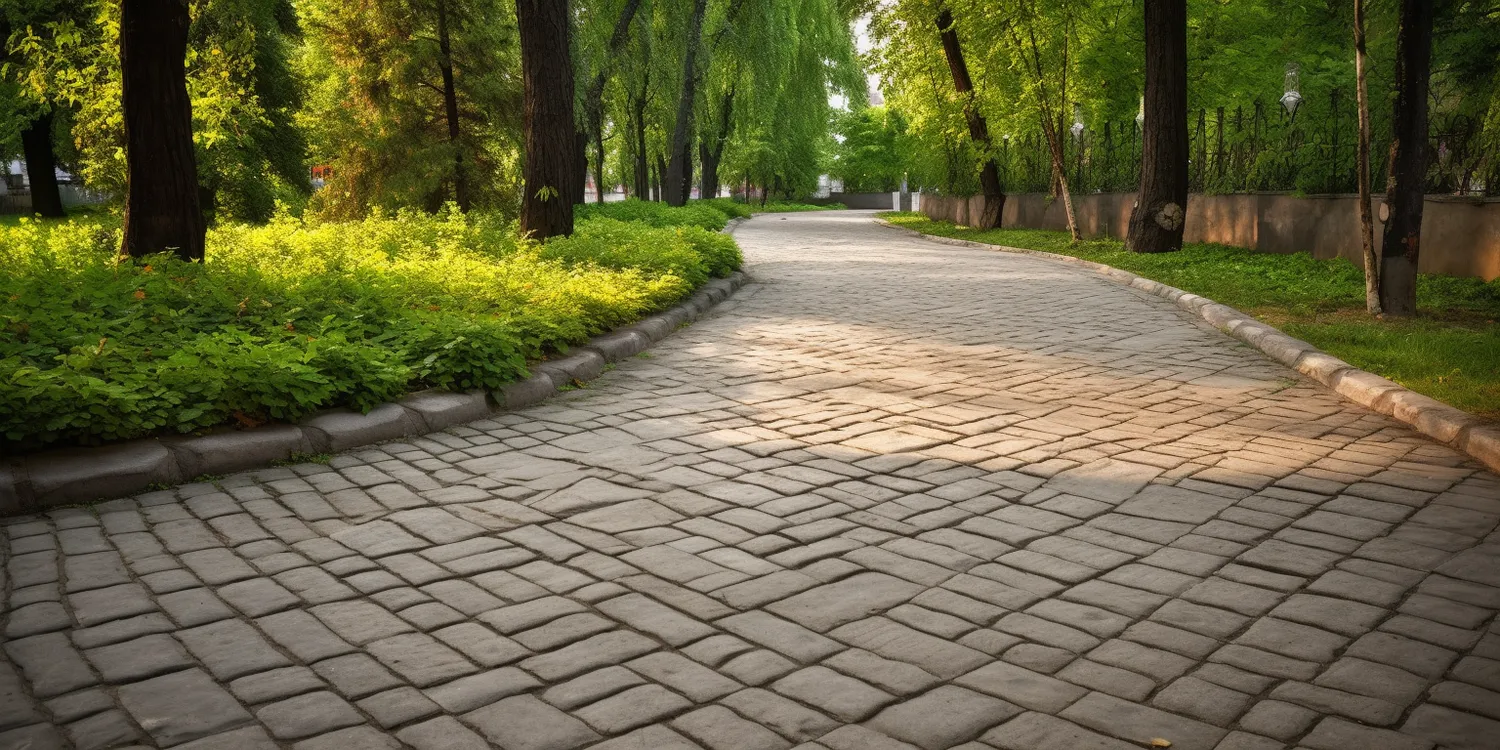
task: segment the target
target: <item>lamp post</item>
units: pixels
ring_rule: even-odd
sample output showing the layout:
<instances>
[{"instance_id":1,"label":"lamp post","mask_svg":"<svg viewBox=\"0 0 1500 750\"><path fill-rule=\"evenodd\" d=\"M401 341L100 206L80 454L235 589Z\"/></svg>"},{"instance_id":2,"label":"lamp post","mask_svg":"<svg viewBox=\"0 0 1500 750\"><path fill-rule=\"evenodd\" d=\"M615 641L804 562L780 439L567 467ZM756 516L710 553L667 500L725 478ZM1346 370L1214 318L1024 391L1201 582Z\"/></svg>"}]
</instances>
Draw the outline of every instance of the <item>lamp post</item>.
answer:
<instances>
[{"instance_id":1,"label":"lamp post","mask_svg":"<svg viewBox=\"0 0 1500 750\"><path fill-rule=\"evenodd\" d=\"M1285 67L1284 94L1279 100L1288 115L1294 121L1298 109L1303 99L1300 93L1300 65L1295 62L1288 62Z\"/></svg>"}]
</instances>

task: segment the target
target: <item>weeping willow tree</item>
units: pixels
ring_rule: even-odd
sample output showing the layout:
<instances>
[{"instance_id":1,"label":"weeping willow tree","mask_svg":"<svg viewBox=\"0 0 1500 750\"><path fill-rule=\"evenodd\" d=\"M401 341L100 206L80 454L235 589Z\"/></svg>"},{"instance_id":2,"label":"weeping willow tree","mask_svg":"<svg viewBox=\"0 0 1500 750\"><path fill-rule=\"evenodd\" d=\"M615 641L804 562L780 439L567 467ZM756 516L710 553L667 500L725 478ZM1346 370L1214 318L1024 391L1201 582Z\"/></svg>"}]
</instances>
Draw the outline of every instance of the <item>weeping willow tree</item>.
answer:
<instances>
[{"instance_id":1,"label":"weeping willow tree","mask_svg":"<svg viewBox=\"0 0 1500 750\"><path fill-rule=\"evenodd\" d=\"M855 53L850 26L851 15L862 8L835 0L745 0L744 18L736 19L725 35L710 88L718 95L704 102L704 136L709 147L717 150L712 159L718 182L728 180L759 185L764 197L775 192L789 198L812 193L830 150L831 95L839 95L860 106L866 95L863 75Z\"/></svg>"}]
</instances>

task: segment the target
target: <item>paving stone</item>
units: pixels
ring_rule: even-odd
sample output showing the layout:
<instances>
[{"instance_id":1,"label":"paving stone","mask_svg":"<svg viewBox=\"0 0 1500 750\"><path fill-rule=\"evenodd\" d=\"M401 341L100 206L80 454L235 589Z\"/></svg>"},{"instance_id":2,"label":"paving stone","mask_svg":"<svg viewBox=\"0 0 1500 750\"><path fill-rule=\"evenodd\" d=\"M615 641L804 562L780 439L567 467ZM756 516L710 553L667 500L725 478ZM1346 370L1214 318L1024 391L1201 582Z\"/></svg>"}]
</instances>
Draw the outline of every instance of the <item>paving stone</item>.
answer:
<instances>
[{"instance_id":1,"label":"paving stone","mask_svg":"<svg viewBox=\"0 0 1500 750\"><path fill-rule=\"evenodd\" d=\"M627 631L615 631L598 635L549 653L531 657L522 661L520 666L547 681L551 682L582 673L598 667L618 663L657 649L657 644L644 636Z\"/></svg>"},{"instance_id":2,"label":"paving stone","mask_svg":"<svg viewBox=\"0 0 1500 750\"><path fill-rule=\"evenodd\" d=\"M389 728L410 722L440 712L440 707L416 689L408 686L403 686L372 695L356 702L358 707L373 718L383 727Z\"/></svg>"},{"instance_id":3,"label":"paving stone","mask_svg":"<svg viewBox=\"0 0 1500 750\"><path fill-rule=\"evenodd\" d=\"M233 694L243 703L249 705L263 703L323 688L326 684L310 669L301 665L270 670L242 677L231 682L228 687Z\"/></svg>"},{"instance_id":4,"label":"paving stone","mask_svg":"<svg viewBox=\"0 0 1500 750\"><path fill-rule=\"evenodd\" d=\"M595 605L600 611L634 628L655 636L674 646L681 646L716 632L713 628L695 620L640 594L628 594Z\"/></svg>"},{"instance_id":5,"label":"paving stone","mask_svg":"<svg viewBox=\"0 0 1500 750\"><path fill-rule=\"evenodd\" d=\"M155 634L87 651L85 655L98 671L105 682L113 684L136 681L192 665L192 660L175 639L163 634Z\"/></svg>"},{"instance_id":6,"label":"paving stone","mask_svg":"<svg viewBox=\"0 0 1500 750\"><path fill-rule=\"evenodd\" d=\"M879 613L911 598L922 591L922 586L882 573L862 573L840 581L814 588L768 606L768 610L816 631L825 632L835 627Z\"/></svg>"},{"instance_id":7,"label":"paving stone","mask_svg":"<svg viewBox=\"0 0 1500 750\"><path fill-rule=\"evenodd\" d=\"M476 668L458 653L425 634L403 634L367 644L368 652L387 667L418 687L425 687L476 672Z\"/></svg>"},{"instance_id":8,"label":"paving stone","mask_svg":"<svg viewBox=\"0 0 1500 750\"><path fill-rule=\"evenodd\" d=\"M1299 704L1323 713L1334 713L1358 720L1364 723L1380 726L1393 724L1401 716L1401 706L1383 700L1297 682L1286 682L1274 689L1269 696L1275 699Z\"/></svg>"},{"instance_id":9,"label":"paving stone","mask_svg":"<svg viewBox=\"0 0 1500 750\"><path fill-rule=\"evenodd\" d=\"M198 660L202 661L215 678L222 681L273 668L288 666L292 663L247 624L239 620L226 620L177 632L177 637Z\"/></svg>"},{"instance_id":10,"label":"paving stone","mask_svg":"<svg viewBox=\"0 0 1500 750\"><path fill-rule=\"evenodd\" d=\"M573 714L603 734L618 734L659 720L682 711L692 706L692 702L658 685L648 684L627 690L594 703L574 710Z\"/></svg>"},{"instance_id":11,"label":"paving stone","mask_svg":"<svg viewBox=\"0 0 1500 750\"><path fill-rule=\"evenodd\" d=\"M1204 680L1189 676L1175 681L1159 692L1151 701L1154 706L1177 713L1187 715L1218 726L1229 726L1250 704L1252 697Z\"/></svg>"},{"instance_id":12,"label":"paving stone","mask_svg":"<svg viewBox=\"0 0 1500 750\"><path fill-rule=\"evenodd\" d=\"M67 636L61 633L50 633L4 643L4 650L30 685L32 693L39 698L47 698L97 683L96 679L83 659L73 647Z\"/></svg>"},{"instance_id":13,"label":"paving stone","mask_svg":"<svg viewBox=\"0 0 1500 750\"><path fill-rule=\"evenodd\" d=\"M1154 738L1169 738L1174 748L1211 750L1226 733L1222 729L1099 693L1091 693L1063 711L1059 716L1103 733L1143 745L1149 745Z\"/></svg>"},{"instance_id":14,"label":"paving stone","mask_svg":"<svg viewBox=\"0 0 1500 750\"><path fill-rule=\"evenodd\" d=\"M1276 700L1261 700L1239 719L1240 726L1250 731L1284 740L1289 740L1304 733L1320 717L1319 713L1303 706Z\"/></svg>"},{"instance_id":15,"label":"paving stone","mask_svg":"<svg viewBox=\"0 0 1500 750\"><path fill-rule=\"evenodd\" d=\"M522 670L511 667L506 667L459 678L447 683L424 690L426 696L450 713L461 713L473 710L505 697L529 690L542 684Z\"/></svg>"},{"instance_id":16,"label":"paving stone","mask_svg":"<svg viewBox=\"0 0 1500 750\"><path fill-rule=\"evenodd\" d=\"M790 742L766 728L742 718L723 706L709 706L676 718L671 724L672 728L712 750L784 750L792 746Z\"/></svg>"},{"instance_id":17,"label":"paving stone","mask_svg":"<svg viewBox=\"0 0 1500 750\"><path fill-rule=\"evenodd\" d=\"M1500 735L1500 723L1491 719L1434 705L1423 705L1417 707L1400 728L1401 733L1431 741L1442 747L1457 750L1482 750L1491 745L1493 738Z\"/></svg>"},{"instance_id":18,"label":"paving stone","mask_svg":"<svg viewBox=\"0 0 1500 750\"><path fill-rule=\"evenodd\" d=\"M1335 717L1329 717L1322 720L1299 744L1314 750L1345 750L1349 748L1367 748L1371 750L1429 750L1434 746L1433 742L1393 731L1367 727Z\"/></svg>"},{"instance_id":19,"label":"paving stone","mask_svg":"<svg viewBox=\"0 0 1500 750\"><path fill-rule=\"evenodd\" d=\"M601 750L697 750L697 746L679 734L659 724L641 728L623 736L600 743L591 747Z\"/></svg>"},{"instance_id":20,"label":"paving stone","mask_svg":"<svg viewBox=\"0 0 1500 750\"><path fill-rule=\"evenodd\" d=\"M629 668L654 681L662 684L698 703L704 703L735 691L742 687L739 683L678 654L658 651L627 663Z\"/></svg>"},{"instance_id":21,"label":"paving stone","mask_svg":"<svg viewBox=\"0 0 1500 750\"><path fill-rule=\"evenodd\" d=\"M464 715L462 721L478 730L489 742L509 750L570 750L600 739L599 735L582 722L552 707L529 695L521 695L508 698Z\"/></svg>"},{"instance_id":22,"label":"paving stone","mask_svg":"<svg viewBox=\"0 0 1500 750\"><path fill-rule=\"evenodd\" d=\"M161 746L171 746L233 729L250 721L251 717L238 702L201 670L191 669L126 685L120 688L117 695L121 705Z\"/></svg>"},{"instance_id":23,"label":"paving stone","mask_svg":"<svg viewBox=\"0 0 1500 750\"><path fill-rule=\"evenodd\" d=\"M1055 714L1085 695L1088 691L1080 687L1022 667L997 661L986 665L955 680L956 684L984 692L1027 709Z\"/></svg>"},{"instance_id":24,"label":"paving stone","mask_svg":"<svg viewBox=\"0 0 1500 750\"><path fill-rule=\"evenodd\" d=\"M989 661L988 655L970 648L929 635L884 618L876 617L842 626L830 632L831 636L844 642L894 660L907 662L943 679L951 679Z\"/></svg>"},{"instance_id":25,"label":"paving stone","mask_svg":"<svg viewBox=\"0 0 1500 750\"><path fill-rule=\"evenodd\" d=\"M325 691L305 694L268 705L256 711L256 717L267 726L274 737L283 740L294 740L364 723L363 719L348 703L331 693Z\"/></svg>"},{"instance_id":26,"label":"paving stone","mask_svg":"<svg viewBox=\"0 0 1500 750\"><path fill-rule=\"evenodd\" d=\"M1007 750L1129 750L1139 746L1090 731L1070 722L1043 713L1027 712L987 732L981 738L986 745Z\"/></svg>"},{"instance_id":27,"label":"paving stone","mask_svg":"<svg viewBox=\"0 0 1500 750\"><path fill-rule=\"evenodd\" d=\"M338 730L310 739L299 742L292 746L294 750L340 750L357 747L363 750L400 750L401 744L395 739L369 726L361 726Z\"/></svg>"},{"instance_id":28,"label":"paving stone","mask_svg":"<svg viewBox=\"0 0 1500 750\"><path fill-rule=\"evenodd\" d=\"M818 738L836 727L840 724L826 716L766 690L757 688L748 688L721 699L720 703L751 720L776 732L783 737L794 742L803 742Z\"/></svg>"},{"instance_id":29,"label":"paving stone","mask_svg":"<svg viewBox=\"0 0 1500 750\"><path fill-rule=\"evenodd\" d=\"M977 737L990 727L1021 712L1021 708L1001 700L957 686L946 685L885 709L871 719L869 725L885 734L929 750L941 750Z\"/></svg>"},{"instance_id":30,"label":"paving stone","mask_svg":"<svg viewBox=\"0 0 1500 750\"><path fill-rule=\"evenodd\" d=\"M488 750L491 746L481 737L451 717L443 716L404 728L396 733L396 738L418 750Z\"/></svg>"},{"instance_id":31,"label":"paving stone","mask_svg":"<svg viewBox=\"0 0 1500 750\"><path fill-rule=\"evenodd\" d=\"M321 661L313 665L314 671L333 685L337 690L348 698L355 699L403 684L390 670L365 653L354 653Z\"/></svg>"}]
</instances>

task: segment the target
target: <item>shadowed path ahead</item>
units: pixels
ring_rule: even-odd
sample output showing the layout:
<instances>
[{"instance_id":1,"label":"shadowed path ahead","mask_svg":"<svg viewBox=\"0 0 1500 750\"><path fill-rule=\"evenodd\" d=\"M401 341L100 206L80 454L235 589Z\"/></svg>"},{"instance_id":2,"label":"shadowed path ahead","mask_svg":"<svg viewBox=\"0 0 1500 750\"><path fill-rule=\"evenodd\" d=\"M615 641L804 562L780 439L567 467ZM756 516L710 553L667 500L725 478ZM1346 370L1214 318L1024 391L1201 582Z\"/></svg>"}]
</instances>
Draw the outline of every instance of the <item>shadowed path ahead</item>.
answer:
<instances>
[{"instance_id":1,"label":"shadowed path ahead","mask_svg":"<svg viewBox=\"0 0 1500 750\"><path fill-rule=\"evenodd\" d=\"M1126 750L1164 738L1177 750L1494 748L1500 740L1500 481L1460 455L1339 397L1153 297L1045 259L929 243L875 225L867 213L841 212L757 217L737 230L755 280L717 312L581 389L539 406L422 438L339 455L330 463L261 470L99 505L4 521L4 646L0 669L0 747L375 748L542 750L708 748L715 750L946 748L1029 750Z\"/></svg>"}]
</instances>

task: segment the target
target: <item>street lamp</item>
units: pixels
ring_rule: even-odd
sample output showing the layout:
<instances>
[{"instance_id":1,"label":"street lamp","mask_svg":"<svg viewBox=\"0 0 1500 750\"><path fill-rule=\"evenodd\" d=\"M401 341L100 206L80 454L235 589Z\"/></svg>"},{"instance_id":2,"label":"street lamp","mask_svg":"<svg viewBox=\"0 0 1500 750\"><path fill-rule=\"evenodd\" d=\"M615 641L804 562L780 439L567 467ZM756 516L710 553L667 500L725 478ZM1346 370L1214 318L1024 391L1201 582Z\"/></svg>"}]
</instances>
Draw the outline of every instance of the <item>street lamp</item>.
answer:
<instances>
[{"instance_id":1,"label":"street lamp","mask_svg":"<svg viewBox=\"0 0 1500 750\"><path fill-rule=\"evenodd\" d=\"M1285 68L1284 93L1280 101L1287 114L1294 120L1303 98L1299 91L1300 85L1300 65L1295 62L1288 62Z\"/></svg>"},{"instance_id":2,"label":"street lamp","mask_svg":"<svg viewBox=\"0 0 1500 750\"><path fill-rule=\"evenodd\" d=\"M1074 114L1074 122L1070 128L1070 131L1075 139L1081 141L1085 127L1082 121L1082 111L1081 104L1075 102L1073 110Z\"/></svg>"}]
</instances>

